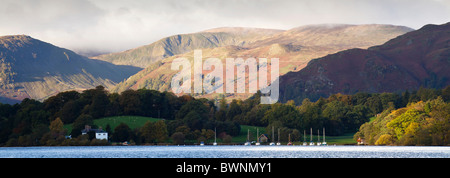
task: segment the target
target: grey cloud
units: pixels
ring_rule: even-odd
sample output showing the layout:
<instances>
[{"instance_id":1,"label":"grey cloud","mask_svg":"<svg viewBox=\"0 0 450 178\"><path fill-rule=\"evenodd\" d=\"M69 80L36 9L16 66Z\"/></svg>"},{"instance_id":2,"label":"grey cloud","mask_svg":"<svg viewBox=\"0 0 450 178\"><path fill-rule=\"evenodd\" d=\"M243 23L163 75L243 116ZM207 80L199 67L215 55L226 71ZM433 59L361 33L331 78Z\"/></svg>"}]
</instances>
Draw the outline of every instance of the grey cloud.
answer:
<instances>
[{"instance_id":1,"label":"grey cloud","mask_svg":"<svg viewBox=\"0 0 450 178\"><path fill-rule=\"evenodd\" d=\"M183 33L190 33L223 26L234 26L287 29L309 24L336 23L363 24L369 24L373 23L403 25L418 29L425 24L432 23L440 24L449 21L450 13L450 2L445 0L347 0L323 0L319 1L295 0L166 0L134 0L130 1L122 0L1 0L0 5L0 20L4 24L0 29L0 35L21 34L26 34L63 47L80 51L84 50L105 51L109 52L129 49L150 43L166 36Z\"/></svg>"}]
</instances>

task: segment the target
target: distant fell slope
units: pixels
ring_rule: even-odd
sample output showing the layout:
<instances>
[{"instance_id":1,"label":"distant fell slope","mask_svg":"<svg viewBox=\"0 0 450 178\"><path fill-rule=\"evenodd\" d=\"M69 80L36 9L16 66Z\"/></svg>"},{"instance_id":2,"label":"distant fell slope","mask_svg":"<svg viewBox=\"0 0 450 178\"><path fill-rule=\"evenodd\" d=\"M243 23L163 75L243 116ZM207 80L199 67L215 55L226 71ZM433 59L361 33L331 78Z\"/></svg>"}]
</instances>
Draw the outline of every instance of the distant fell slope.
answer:
<instances>
[{"instance_id":1,"label":"distant fell slope","mask_svg":"<svg viewBox=\"0 0 450 178\"><path fill-rule=\"evenodd\" d=\"M393 92L407 90L417 89L421 86L435 88L439 88L450 85L450 22L442 25L427 25L418 30L407 33L390 40L382 45L372 47L366 50L362 49L353 49L347 50L313 60L301 71L288 73L280 78L280 100L284 102L288 100L293 100L299 103L305 98L309 98L314 100L320 97L326 97L334 93L352 94L358 92Z\"/></svg>"},{"instance_id":2,"label":"distant fell slope","mask_svg":"<svg viewBox=\"0 0 450 178\"><path fill-rule=\"evenodd\" d=\"M157 61L174 55L186 53L195 49L200 49L220 47L232 45L241 47L252 48L276 44L288 45L292 48L300 49L300 46L313 46L322 48L328 54L343 50L357 47L360 48L366 48L375 45L381 44L392 38L413 30L407 27L401 26L375 24L367 25L328 24L322 24L318 25L310 25L302 26L288 30L236 27L223 27L211 29L195 33L174 35L157 41L147 45L121 52L101 55L91 58L107 61L119 65L130 65L143 68ZM312 55L313 58L323 56L321 55Z\"/></svg>"},{"instance_id":3,"label":"distant fell slope","mask_svg":"<svg viewBox=\"0 0 450 178\"><path fill-rule=\"evenodd\" d=\"M276 43L304 46L320 46L341 49L339 50L354 48L366 48L374 45L378 45L407 32L414 30L408 27L383 24L365 24L361 25L339 24L319 24L315 25L307 25L298 27L275 34L272 37L261 40L251 44L250 46L258 46Z\"/></svg>"},{"instance_id":4,"label":"distant fell slope","mask_svg":"<svg viewBox=\"0 0 450 178\"><path fill-rule=\"evenodd\" d=\"M263 39L268 36L283 31L281 30L250 28L237 28L229 27L227 28L218 28L196 33L175 35L168 37L162 39L150 44L125 51L97 56L92 58L106 61L120 65L129 65L144 68L157 61L174 55L186 53L195 49L212 48L232 45L239 46L243 46L256 40Z\"/></svg>"},{"instance_id":5,"label":"distant fell slope","mask_svg":"<svg viewBox=\"0 0 450 178\"><path fill-rule=\"evenodd\" d=\"M101 84L107 88L111 88L117 83L136 73L140 69L135 67L125 66L118 66L102 61L94 60L86 58L66 49L57 47L51 44L23 35L16 35L12 36L4 36L0 37L0 96L6 100L21 100L25 98L31 98L41 100L59 92L70 90L81 90L91 88Z\"/></svg>"}]
</instances>

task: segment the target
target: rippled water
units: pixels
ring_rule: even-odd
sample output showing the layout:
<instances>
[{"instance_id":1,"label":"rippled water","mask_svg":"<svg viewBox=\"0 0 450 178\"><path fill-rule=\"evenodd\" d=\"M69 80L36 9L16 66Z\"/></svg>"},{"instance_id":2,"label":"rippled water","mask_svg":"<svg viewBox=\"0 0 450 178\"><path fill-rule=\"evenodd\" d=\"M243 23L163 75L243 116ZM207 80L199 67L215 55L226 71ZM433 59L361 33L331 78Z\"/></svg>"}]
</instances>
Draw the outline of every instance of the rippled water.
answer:
<instances>
[{"instance_id":1,"label":"rippled water","mask_svg":"<svg viewBox=\"0 0 450 178\"><path fill-rule=\"evenodd\" d=\"M0 157L3 158L450 158L450 147L414 146L409 147L407 146L81 146L77 147L4 147L0 148Z\"/></svg>"}]
</instances>

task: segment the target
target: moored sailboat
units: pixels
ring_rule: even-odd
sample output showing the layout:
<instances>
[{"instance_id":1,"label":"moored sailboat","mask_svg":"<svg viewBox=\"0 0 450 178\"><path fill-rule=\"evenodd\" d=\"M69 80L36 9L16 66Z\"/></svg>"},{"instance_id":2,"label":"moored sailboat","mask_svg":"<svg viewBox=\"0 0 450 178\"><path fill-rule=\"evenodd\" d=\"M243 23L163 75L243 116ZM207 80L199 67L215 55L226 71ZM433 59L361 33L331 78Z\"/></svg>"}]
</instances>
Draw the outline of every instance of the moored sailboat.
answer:
<instances>
[{"instance_id":1,"label":"moored sailboat","mask_svg":"<svg viewBox=\"0 0 450 178\"><path fill-rule=\"evenodd\" d=\"M278 127L278 141L276 145L279 145L277 146L281 145L280 140L280 129Z\"/></svg>"},{"instance_id":2,"label":"moored sailboat","mask_svg":"<svg viewBox=\"0 0 450 178\"><path fill-rule=\"evenodd\" d=\"M320 130L318 128L318 137L317 146L320 146L321 145L320 138Z\"/></svg>"},{"instance_id":3,"label":"moored sailboat","mask_svg":"<svg viewBox=\"0 0 450 178\"><path fill-rule=\"evenodd\" d=\"M272 140L270 144L271 146L274 145L275 145L274 140L274 127L272 127Z\"/></svg>"},{"instance_id":4,"label":"moored sailboat","mask_svg":"<svg viewBox=\"0 0 450 178\"><path fill-rule=\"evenodd\" d=\"M308 145L313 146L314 144L314 142L312 140L312 128L310 128L310 144Z\"/></svg>"},{"instance_id":5,"label":"moored sailboat","mask_svg":"<svg viewBox=\"0 0 450 178\"><path fill-rule=\"evenodd\" d=\"M287 144L288 145L293 145L290 139L290 133L289 136L289 140Z\"/></svg>"},{"instance_id":6,"label":"moored sailboat","mask_svg":"<svg viewBox=\"0 0 450 178\"><path fill-rule=\"evenodd\" d=\"M249 128L248 130L247 143L246 141L244 145L249 146L251 145L251 142L249 140Z\"/></svg>"},{"instance_id":7,"label":"moored sailboat","mask_svg":"<svg viewBox=\"0 0 450 178\"><path fill-rule=\"evenodd\" d=\"M322 145L326 146L327 144L327 142L325 140L325 128L323 128L323 140Z\"/></svg>"},{"instance_id":8,"label":"moored sailboat","mask_svg":"<svg viewBox=\"0 0 450 178\"><path fill-rule=\"evenodd\" d=\"M256 134L257 138L257 142L255 144L256 146L260 145L259 138L259 128L257 128L257 136Z\"/></svg>"},{"instance_id":9,"label":"moored sailboat","mask_svg":"<svg viewBox=\"0 0 450 178\"><path fill-rule=\"evenodd\" d=\"M215 136L215 139L213 145L216 146L217 145L216 138L216 127L214 132Z\"/></svg>"},{"instance_id":10,"label":"moored sailboat","mask_svg":"<svg viewBox=\"0 0 450 178\"><path fill-rule=\"evenodd\" d=\"M307 146L306 137L306 132L304 129L304 131L303 138L304 136L303 146Z\"/></svg>"}]
</instances>

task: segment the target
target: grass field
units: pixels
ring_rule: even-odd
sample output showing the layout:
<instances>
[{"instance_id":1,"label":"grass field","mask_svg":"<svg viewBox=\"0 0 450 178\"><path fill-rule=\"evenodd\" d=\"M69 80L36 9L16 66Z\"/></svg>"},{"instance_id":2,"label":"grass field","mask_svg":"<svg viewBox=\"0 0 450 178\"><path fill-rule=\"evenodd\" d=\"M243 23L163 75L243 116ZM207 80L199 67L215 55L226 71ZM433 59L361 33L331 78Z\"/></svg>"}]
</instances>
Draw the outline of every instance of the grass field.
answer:
<instances>
[{"instance_id":1,"label":"grass field","mask_svg":"<svg viewBox=\"0 0 450 178\"><path fill-rule=\"evenodd\" d=\"M356 144L358 143L354 140L353 139L353 135L356 133L346 133L346 134L339 136L326 136L326 141L328 145L334 145L332 144L343 145Z\"/></svg>"},{"instance_id":2,"label":"grass field","mask_svg":"<svg viewBox=\"0 0 450 178\"><path fill-rule=\"evenodd\" d=\"M116 116L112 117L107 117L95 120L94 119L94 124L100 127L105 128L106 128L106 125L109 124L111 128L112 129L113 129L121 123L125 123L126 124L132 129L144 126L144 125L147 121L154 122L161 120L156 118L139 116Z\"/></svg>"},{"instance_id":3,"label":"grass field","mask_svg":"<svg viewBox=\"0 0 450 178\"><path fill-rule=\"evenodd\" d=\"M115 127L117 127L120 123L124 123L126 124L132 129L139 127L141 127L148 121L155 122L163 119L151 118L153 117L133 116L115 116L111 117L107 117L99 119L94 120L94 125L98 125L96 126L101 127L105 129L107 125L108 123L113 131ZM72 129L72 124L68 124L63 127L68 130L68 133L70 133Z\"/></svg>"}]
</instances>

